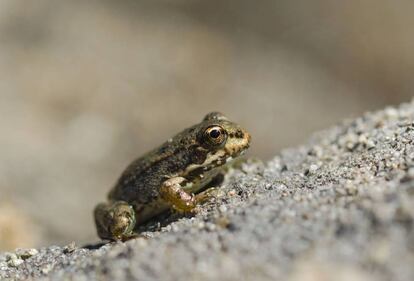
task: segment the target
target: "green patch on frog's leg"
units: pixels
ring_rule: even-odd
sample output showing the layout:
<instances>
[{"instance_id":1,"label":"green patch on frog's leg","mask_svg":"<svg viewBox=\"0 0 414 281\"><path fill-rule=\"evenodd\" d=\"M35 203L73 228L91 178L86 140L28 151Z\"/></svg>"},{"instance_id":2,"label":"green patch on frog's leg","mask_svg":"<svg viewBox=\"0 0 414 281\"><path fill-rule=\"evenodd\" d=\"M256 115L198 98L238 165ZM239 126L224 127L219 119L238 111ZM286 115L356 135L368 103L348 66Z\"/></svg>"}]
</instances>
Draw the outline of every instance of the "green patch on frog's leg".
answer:
<instances>
[{"instance_id":1,"label":"green patch on frog's leg","mask_svg":"<svg viewBox=\"0 0 414 281\"><path fill-rule=\"evenodd\" d=\"M100 204L95 208L94 213L95 221L99 237L103 239L116 240L123 240L123 241L135 236L133 232L136 223L135 214L133 207L126 202L122 201L115 201L117 202L103 203Z\"/></svg>"},{"instance_id":2,"label":"green patch on frog's leg","mask_svg":"<svg viewBox=\"0 0 414 281\"><path fill-rule=\"evenodd\" d=\"M160 189L160 194L161 198L170 204L176 211L183 212L189 212L193 210L196 206L196 201L194 196L184 191L181 185L186 179L182 177L176 177L167 180L163 183Z\"/></svg>"}]
</instances>

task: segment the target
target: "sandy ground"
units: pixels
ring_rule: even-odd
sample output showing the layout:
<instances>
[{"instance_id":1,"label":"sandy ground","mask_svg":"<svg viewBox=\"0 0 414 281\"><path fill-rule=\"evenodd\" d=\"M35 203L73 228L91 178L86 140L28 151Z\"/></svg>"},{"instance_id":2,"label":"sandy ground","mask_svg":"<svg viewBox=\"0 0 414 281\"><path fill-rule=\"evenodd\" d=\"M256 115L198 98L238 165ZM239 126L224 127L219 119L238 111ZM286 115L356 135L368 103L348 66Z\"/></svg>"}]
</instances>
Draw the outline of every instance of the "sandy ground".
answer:
<instances>
[{"instance_id":1,"label":"sandy ground","mask_svg":"<svg viewBox=\"0 0 414 281\"><path fill-rule=\"evenodd\" d=\"M0 279L5 280L31 278L37 280L294 280L414 280L413 222L414 186L414 103L367 114L360 118L346 122L316 135L304 145L286 150L265 164L258 161L250 161L229 173L222 188L222 194L204 206L201 212L194 217L169 217L159 223L155 222L146 226L145 238L140 238L123 243L89 245L85 248L74 244L63 247L54 246L38 249L21 250L0 255Z\"/></svg>"}]
</instances>

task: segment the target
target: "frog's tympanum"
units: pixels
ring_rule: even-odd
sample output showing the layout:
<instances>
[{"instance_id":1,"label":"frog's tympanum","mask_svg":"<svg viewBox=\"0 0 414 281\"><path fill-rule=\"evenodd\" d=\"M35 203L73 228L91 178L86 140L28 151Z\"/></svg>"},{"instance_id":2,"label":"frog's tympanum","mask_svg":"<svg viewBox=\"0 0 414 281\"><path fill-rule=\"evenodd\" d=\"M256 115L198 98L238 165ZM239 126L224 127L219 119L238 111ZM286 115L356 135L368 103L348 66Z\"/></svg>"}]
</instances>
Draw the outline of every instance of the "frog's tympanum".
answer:
<instances>
[{"instance_id":1,"label":"frog's tympanum","mask_svg":"<svg viewBox=\"0 0 414 281\"><path fill-rule=\"evenodd\" d=\"M102 239L117 240L125 240L135 235L135 228L139 225L160 214L172 208L180 212L194 212L198 204L206 198L205 186L218 176L223 165L239 155L249 147L250 135L237 124L230 121L220 113L211 112L201 122L181 132L154 150L137 159L128 166L108 195L108 202L99 204L95 209L94 214L98 234Z\"/></svg>"}]
</instances>

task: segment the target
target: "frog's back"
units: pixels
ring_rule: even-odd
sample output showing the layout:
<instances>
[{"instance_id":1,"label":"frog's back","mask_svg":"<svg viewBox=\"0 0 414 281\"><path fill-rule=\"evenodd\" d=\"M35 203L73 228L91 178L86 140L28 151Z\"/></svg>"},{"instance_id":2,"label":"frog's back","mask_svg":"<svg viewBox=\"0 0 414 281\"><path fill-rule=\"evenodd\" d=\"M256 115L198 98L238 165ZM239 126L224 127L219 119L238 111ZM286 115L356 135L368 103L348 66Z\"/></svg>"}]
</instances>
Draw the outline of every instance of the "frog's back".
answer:
<instances>
[{"instance_id":1,"label":"frog's back","mask_svg":"<svg viewBox=\"0 0 414 281\"><path fill-rule=\"evenodd\" d=\"M130 164L122 174L118 181L107 197L111 200L120 200L132 203L146 204L151 202L158 198L159 194L159 189L163 181L173 176L179 175L187 165L191 164L192 146L191 138L188 138L189 132L194 128L192 127L179 134L159 147L137 159Z\"/></svg>"}]
</instances>

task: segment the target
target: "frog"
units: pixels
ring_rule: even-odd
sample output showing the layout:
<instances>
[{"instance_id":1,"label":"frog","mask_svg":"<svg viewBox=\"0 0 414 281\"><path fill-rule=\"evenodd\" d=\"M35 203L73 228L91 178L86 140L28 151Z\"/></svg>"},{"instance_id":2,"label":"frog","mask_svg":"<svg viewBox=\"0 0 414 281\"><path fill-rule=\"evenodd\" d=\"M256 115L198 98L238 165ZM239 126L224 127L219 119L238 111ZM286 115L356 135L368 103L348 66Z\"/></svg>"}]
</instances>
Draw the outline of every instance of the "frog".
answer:
<instances>
[{"instance_id":1,"label":"frog","mask_svg":"<svg viewBox=\"0 0 414 281\"><path fill-rule=\"evenodd\" d=\"M251 137L246 130L236 123L231 121L222 113L215 111L207 114L201 122L186 129L174 136L158 147L138 158L128 165L108 194L106 202L100 203L94 208L94 217L98 236L103 240L124 241L137 236L137 227L169 210L187 214L197 213L199 206L208 200L214 193L208 192L216 188L207 186L223 173L223 169L234 159L243 154L250 147Z\"/></svg>"}]
</instances>

